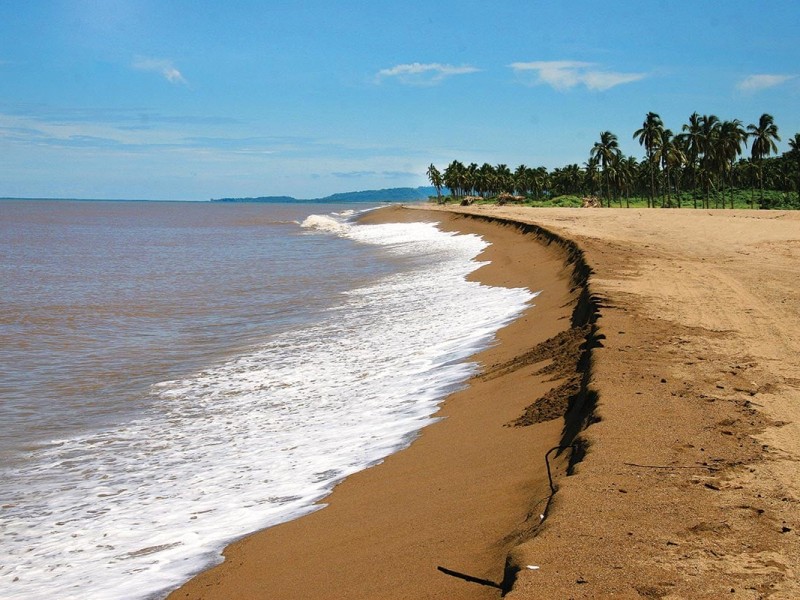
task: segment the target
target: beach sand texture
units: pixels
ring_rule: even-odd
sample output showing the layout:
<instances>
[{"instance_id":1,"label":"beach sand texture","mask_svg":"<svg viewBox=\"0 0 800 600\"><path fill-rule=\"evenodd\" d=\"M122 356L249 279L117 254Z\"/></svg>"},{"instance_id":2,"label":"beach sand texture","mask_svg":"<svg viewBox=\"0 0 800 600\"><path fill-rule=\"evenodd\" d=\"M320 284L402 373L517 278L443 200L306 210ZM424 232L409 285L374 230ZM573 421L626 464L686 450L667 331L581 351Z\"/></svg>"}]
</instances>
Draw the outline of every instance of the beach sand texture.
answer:
<instances>
[{"instance_id":1,"label":"beach sand texture","mask_svg":"<svg viewBox=\"0 0 800 600\"><path fill-rule=\"evenodd\" d=\"M498 598L507 590L507 598L800 598L800 270L800 212L554 209L416 206L411 209L383 209L370 218L386 220L439 220L444 229L479 233L492 243L485 257L493 262L473 275L482 282L543 290L523 316L499 332L497 345L475 357L483 367L467 388L448 397L439 414L446 418L427 428L409 448L339 484L319 512L247 537L225 549L226 562L203 573L171 594L173 598ZM548 507L549 488L543 455L561 443L575 447L550 456L557 491Z\"/></svg>"}]
</instances>

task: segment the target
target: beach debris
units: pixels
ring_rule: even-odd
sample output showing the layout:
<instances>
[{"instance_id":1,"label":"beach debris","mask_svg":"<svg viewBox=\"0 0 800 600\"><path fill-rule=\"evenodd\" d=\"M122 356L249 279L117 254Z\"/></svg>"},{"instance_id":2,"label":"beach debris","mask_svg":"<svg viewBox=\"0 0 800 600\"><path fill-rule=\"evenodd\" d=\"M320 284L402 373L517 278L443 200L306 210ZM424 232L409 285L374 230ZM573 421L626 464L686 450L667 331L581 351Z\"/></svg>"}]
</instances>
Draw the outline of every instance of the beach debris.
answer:
<instances>
[{"instance_id":1,"label":"beach debris","mask_svg":"<svg viewBox=\"0 0 800 600\"><path fill-rule=\"evenodd\" d=\"M552 494L556 494L556 489L553 482L549 460L549 455L555 451L559 451L565 450L570 448L574 451L577 447L577 444L573 443L574 444L567 445L557 446L550 449L545 455L545 460L548 478L550 487Z\"/></svg>"},{"instance_id":2,"label":"beach debris","mask_svg":"<svg viewBox=\"0 0 800 600\"><path fill-rule=\"evenodd\" d=\"M498 194L497 198L498 204L502 206L508 203L513 203L520 204L525 201L525 196L518 196L505 192Z\"/></svg>"},{"instance_id":3,"label":"beach debris","mask_svg":"<svg viewBox=\"0 0 800 600\"><path fill-rule=\"evenodd\" d=\"M441 566L437 566L437 570L447 575L461 579L465 581L503 590L501 583L497 583L490 580L480 578L460 572L449 569Z\"/></svg>"},{"instance_id":4,"label":"beach debris","mask_svg":"<svg viewBox=\"0 0 800 600\"><path fill-rule=\"evenodd\" d=\"M598 198L593 196L582 197L582 208L597 208L601 206Z\"/></svg>"},{"instance_id":5,"label":"beach debris","mask_svg":"<svg viewBox=\"0 0 800 600\"><path fill-rule=\"evenodd\" d=\"M536 565L527 565L527 569L532 570L539 570L540 568L540 566Z\"/></svg>"}]
</instances>

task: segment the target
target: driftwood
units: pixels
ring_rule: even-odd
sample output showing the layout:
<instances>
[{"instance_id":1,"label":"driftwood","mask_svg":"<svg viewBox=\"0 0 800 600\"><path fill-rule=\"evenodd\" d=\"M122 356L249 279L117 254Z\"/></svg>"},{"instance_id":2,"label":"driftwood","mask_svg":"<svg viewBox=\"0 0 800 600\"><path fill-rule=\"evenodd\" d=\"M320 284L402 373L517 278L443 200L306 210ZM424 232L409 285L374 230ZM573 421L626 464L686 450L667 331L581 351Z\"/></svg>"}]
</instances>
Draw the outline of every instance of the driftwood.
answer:
<instances>
[{"instance_id":1,"label":"driftwood","mask_svg":"<svg viewBox=\"0 0 800 600\"><path fill-rule=\"evenodd\" d=\"M601 207L600 200L596 197L592 196L582 197L582 208L596 208Z\"/></svg>"},{"instance_id":2,"label":"driftwood","mask_svg":"<svg viewBox=\"0 0 800 600\"><path fill-rule=\"evenodd\" d=\"M526 198L523 196L516 196L505 192L497 195L498 205L504 205L508 203L513 203L520 204L524 202Z\"/></svg>"}]
</instances>

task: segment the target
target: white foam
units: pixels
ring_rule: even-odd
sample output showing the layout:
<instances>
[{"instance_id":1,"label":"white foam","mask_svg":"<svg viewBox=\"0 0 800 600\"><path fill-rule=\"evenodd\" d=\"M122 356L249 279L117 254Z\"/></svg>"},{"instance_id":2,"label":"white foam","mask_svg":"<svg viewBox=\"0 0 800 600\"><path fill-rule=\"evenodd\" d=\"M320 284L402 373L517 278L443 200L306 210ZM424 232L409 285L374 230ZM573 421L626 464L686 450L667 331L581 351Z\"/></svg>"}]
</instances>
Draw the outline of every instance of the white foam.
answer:
<instances>
[{"instance_id":1,"label":"white foam","mask_svg":"<svg viewBox=\"0 0 800 600\"><path fill-rule=\"evenodd\" d=\"M528 290L487 287L464 279L479 264L472 260L487 244L477 236L443 233L430 224L351 225L338 218L315 215L302 224L311 231L344 236L358 242L383 246L386 252L418 259L415 268L352 291L319 324L276 336L249 354L182 379L153 386L154 408L142 419L88 436L63 440L37 452L31 467L1 475L15 478L14 495L0 500L0 537L5 556L0 568L3 598L59 598L141 598L170 589L219 556L220 547L237 536L311 512L337 481L380 460L403 445L430 420L443 396L464 382L475 368L464 359L489 343L495 331L518 314L534 296Z\"/></svg>"},{"instance_id":2,"label":"white foam","mask_svg":"<svg viewBox=\"0 0 800 600\"><path fill-rule=\"evenodd\" d=\"M310 215L301 223L301 227L332 233L344 233L348 231L350 227L345 223L331 216L321 215Z\"/></svg>"}]
</instances>

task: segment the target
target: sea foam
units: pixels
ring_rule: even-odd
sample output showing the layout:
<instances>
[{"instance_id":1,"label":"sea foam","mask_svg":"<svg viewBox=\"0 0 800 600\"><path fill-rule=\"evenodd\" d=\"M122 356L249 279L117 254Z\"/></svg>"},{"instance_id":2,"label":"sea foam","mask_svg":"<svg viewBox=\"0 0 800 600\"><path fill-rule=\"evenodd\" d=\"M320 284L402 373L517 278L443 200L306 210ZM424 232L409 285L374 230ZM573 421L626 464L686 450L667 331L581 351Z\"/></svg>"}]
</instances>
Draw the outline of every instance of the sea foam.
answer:
<instances>
[{"instance_id":1,"label":"sea foam","mask_svg":"<svg viewBox=\"0 0 800 600\"><path fill-rule=\"evenodd\" d=\"M534 296L529 290L488 287L465 279L480 264L473 259L488 245L478 236L446 233L427 223L368 225L350 224L344 216L311 215L301 224L306 235L337 235L404 259L402 271L346 292L315 324L275 335L240 357L152 387L150 409L142 418L79 437L60 440L36 451L26 467L0 473L14 483L0 510L0 537L5 556L0 567L3 598L156 598L219 559L222 546L238 536L320 509L319 503L339 480L378 461L408 444L418 430L430 423L441 399L464 383L476 367L466 358L490 343L496 330L519 314Z\"/></svg>"}]
</instances>

